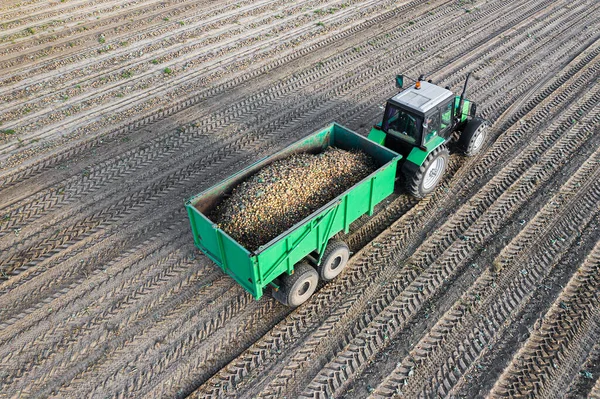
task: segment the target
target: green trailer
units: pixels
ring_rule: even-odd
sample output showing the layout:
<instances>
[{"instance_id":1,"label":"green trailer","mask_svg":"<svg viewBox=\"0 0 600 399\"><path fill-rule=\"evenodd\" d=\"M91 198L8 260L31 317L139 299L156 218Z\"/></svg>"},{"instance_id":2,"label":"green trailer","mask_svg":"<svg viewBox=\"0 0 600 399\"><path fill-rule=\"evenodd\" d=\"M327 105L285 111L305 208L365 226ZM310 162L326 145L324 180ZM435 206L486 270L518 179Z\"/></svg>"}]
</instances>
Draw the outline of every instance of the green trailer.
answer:
<instances>
[{"instance_id":1,"label":"green trailer","mask_svg":"<svg viewBox=\"0 0 600 399\"><path fill-rule=\"evenodd\" d=\"M297 306L313 294L319 280L330 280L339 274L348 260L350 253L345 243L331 238L342 230L347 233L352 222L365 214L372 215L374 206L393 193L397 172L397 165L403 156L340 125L334 123L326 128L296 142L273 155L259 161L189 199L186 203L195 245L223 270L258 300L262 297L267 286L273 287L273 296L286 305ZM296 153L306 152L315 153L321 152L330 145L346 150L359 149L370 155L377 162L377 170L266 244L253 251L244 247L217 226L207 215L240 183L268 164Z\"/></svg>"}]
</instances>

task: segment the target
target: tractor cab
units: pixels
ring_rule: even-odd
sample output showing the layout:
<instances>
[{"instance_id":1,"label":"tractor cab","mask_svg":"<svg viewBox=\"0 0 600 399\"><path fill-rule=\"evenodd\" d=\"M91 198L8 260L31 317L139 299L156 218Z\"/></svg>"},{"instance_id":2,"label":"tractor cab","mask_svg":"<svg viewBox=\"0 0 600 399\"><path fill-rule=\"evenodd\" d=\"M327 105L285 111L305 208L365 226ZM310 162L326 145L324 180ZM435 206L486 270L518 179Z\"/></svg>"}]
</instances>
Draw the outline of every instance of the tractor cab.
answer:
<instances>
[{"instance_id":1,"label":"tractor cab","mask_svg":"<svg viewBox=\"0 0 600 399\"><path fill-rule=\"evenodd\" d=\"M437 138L447 140L452 132L452 126L455 96L452 92L431 83L420 81L416 85L401 92L388 100L386 106L382 122L377 127L386 134L386 146L406 157L407 157L415 146L426 151L427 145Z\"/></svg>"},{"instance_id":2,"label":"tractor cab","mask_svg":"<svg viewBox=\"0 0 600 399\"><path fill-rule=\"evenodd\" d=\"M443 176L449 160L448 144L455 139L457 149L467 156L474 156L480 151L487 137L488 122L476 116L476 103L465 98L469 75L468 73L461 96L458 96L448 89L424 80L423 75L411 86L401 91L387 101L382 122L374 126L369 135L369 139L402 155L400 171L404 178L409 193L417 198L421 198L432 192ZM404 76L399 74L396 78L396 86L402 90Z\"/></svg>"}]
</instances>

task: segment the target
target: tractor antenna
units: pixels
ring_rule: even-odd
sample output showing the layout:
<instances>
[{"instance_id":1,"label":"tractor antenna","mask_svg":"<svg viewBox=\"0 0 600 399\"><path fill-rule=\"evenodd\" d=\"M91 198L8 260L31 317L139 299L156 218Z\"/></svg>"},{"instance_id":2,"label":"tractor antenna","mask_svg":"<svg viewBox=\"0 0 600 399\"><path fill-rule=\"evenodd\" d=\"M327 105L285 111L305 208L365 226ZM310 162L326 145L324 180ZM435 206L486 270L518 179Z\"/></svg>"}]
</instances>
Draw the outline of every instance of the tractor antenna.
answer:
<instances>
[{"instance_id":1,"label":"tractor antenna","mask_svg":"<svg viewBox=\"0 0 600 399\"><path fill-rule=\"evenodd\" d=\"M460 116L459 116L458 120L460 121L462 119L463 113L463 107L464 99L466 92L468 82L471 72L468 72L466 77L464 85L463 90L460 97L459 106L458 112Z\"/></svg>"}]
</instances>

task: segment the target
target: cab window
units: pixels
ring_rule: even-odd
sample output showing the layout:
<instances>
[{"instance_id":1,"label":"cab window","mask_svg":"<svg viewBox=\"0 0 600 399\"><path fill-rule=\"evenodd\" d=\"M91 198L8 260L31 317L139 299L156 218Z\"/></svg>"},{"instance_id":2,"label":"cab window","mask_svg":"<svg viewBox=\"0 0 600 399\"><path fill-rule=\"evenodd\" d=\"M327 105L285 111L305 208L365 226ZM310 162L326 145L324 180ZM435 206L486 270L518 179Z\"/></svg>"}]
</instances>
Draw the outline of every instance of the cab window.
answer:
<instances>
[{"instance_id":1,"label":"cab window","mask_svg":"<svg viewBox=\"0 0 600 399\"><path fill-rule=\"evenodd\" d=\"M449 102L449 103L442 107L441 114L441 120L440 131L442 131L451 125L452 117L452 110L453 102Z\"/></svg>"},{"instance_id":2,"label":"cab window","mask_svg":"<svg viewBox=\"0 0 600 399\"><path fill-rule=\"evenodd\" d=\"M440 129L440 111L436 111L426 117L423 127L423 131L425 139L424 138L424 143L428 142L435 137Z\"/></svg>"},{"instance_id":3,"label":"cab window","mask_svg":"<svg viewBox=\"0 0 600 399\"><path fill-rule=\"evenodd\" d=\"M400 138L412 144L419 145L420 133L420 126L422 123L422 119L415 115L410 114L400 109L388 105L388 107L384 116L384 121L382 126L384 131L391 133Z\"/></svg>"}]
</instances>

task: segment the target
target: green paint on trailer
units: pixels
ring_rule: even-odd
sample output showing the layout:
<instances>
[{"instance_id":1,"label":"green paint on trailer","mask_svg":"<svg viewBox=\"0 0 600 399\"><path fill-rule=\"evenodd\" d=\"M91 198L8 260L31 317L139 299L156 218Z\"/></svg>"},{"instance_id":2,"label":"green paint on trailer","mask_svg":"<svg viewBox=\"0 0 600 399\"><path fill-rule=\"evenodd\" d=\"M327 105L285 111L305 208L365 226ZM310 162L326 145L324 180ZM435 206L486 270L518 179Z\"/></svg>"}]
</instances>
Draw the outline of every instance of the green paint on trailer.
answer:
<instances>
[{"instance_id":1,"label":"green paint on trailer","mask_svg":"<svg viewBox=\"0 0 600 399\"><path fill-rule=\"evenodd\" d=\"M398 162L402 156L354 132L334 123L326 128L292 144L276 154L265 158L235 174L216 185L189 199L186 204L195 244L202 251L226 273L257 299L261 298L264 288L284 273L291 274L296 264L312 252L322 252L330 238L342 230L348 232L350 224L364 214L372 215L375 205L393 193ZM246 249L223 231L207 216L216 205L240 183L263 167L276 160L301 152L320 152L329 146L333 146L347 150L360 149L373 157L379 167L376 171L334 199L263 246L253 251Z\"/></svg>"}]
</instances>

